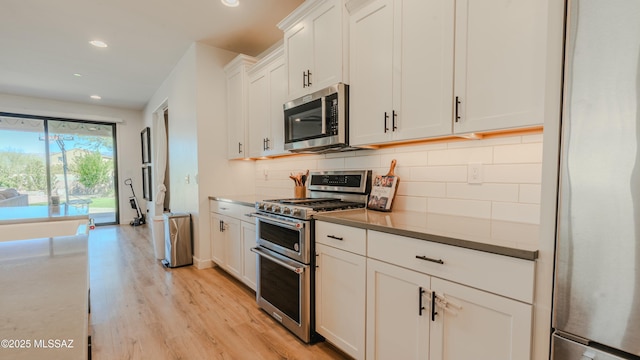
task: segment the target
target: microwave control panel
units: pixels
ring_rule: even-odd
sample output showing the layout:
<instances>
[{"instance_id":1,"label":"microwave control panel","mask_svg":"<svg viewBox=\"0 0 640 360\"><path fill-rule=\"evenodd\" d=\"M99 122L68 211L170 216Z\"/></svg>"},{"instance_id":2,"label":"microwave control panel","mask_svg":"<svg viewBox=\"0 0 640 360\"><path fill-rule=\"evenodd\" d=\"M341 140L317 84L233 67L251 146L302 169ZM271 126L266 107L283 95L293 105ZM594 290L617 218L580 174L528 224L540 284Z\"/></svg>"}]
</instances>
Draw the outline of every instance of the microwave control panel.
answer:
<instances>
[{"instance_id":1,"label":"microwave control panel","mask_svg":"<svg viewBox=\"0 0 640 360\"><path fill-rule=\"evenodd\" d=\"M334 93L326 97L325 101L327 106L326 113L327 119L327 127L329 135L337 135L338 133L339 112L338 107L339 106L338 101L338 94Z\"/></svg>"}]
</instances>

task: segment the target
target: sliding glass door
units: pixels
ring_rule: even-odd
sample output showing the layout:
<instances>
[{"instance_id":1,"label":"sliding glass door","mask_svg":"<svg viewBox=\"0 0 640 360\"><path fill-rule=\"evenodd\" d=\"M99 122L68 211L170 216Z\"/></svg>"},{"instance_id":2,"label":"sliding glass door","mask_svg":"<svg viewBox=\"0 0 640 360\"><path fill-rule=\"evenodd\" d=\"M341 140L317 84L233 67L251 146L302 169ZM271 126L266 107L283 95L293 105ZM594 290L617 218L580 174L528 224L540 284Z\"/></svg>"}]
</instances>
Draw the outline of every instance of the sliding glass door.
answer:
<instances>
[{"instance_id":1,"label":"sliding glass door","mask_svg":"<svg viewBox=\"0 0 640 360\"><path fill-rule=\"evenodd\" d=\"M88 212L97 224L114 224L118 222L117 182L116 177L115 124L36 117L24 117L11 114L0 114L0 188L15 189L20 193L28 194L28 206L41 206L51 204L74 208L77 212Z\"/></svg>"}]
</instances>

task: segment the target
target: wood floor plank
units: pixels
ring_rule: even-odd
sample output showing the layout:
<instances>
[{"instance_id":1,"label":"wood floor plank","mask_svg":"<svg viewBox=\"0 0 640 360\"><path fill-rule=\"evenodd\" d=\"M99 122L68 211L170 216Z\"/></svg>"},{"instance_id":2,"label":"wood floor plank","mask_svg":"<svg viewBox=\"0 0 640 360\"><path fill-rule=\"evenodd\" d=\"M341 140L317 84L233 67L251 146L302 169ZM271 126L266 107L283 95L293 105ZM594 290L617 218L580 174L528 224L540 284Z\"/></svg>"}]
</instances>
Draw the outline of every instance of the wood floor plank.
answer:
<instances>
[{"instance_id":1,"label":"wood floor plank","mask_svg":"<svg viewBox=\"0 0 640 360\"><path fill-rule=\"evenodd\" d=\"M277 359L281 360L308 359L349 359L326 342L307 346L256 306L254 292L219 268L198 270L191 266L172 269L166 269L154 258L150 230L147 226L134 227L123 225L100 227L90 232L90 256L91 306L90 329L92 337L92 359L102 360L123 359Z\"/></svg>"}]
</instances>

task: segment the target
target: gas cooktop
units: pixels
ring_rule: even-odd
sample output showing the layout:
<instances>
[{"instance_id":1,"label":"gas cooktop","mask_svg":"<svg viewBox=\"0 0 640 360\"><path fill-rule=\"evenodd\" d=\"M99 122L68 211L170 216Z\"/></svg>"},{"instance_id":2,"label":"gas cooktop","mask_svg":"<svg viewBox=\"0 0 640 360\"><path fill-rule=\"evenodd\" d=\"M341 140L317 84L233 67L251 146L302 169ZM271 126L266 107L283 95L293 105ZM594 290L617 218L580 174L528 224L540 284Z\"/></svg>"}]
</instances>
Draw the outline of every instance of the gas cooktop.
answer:
<instances>
[{"instance_id":1,"label":"gas cooktop","mask_svg":"<svg viewBox=\"0 0 640 360\"><path fill-rule=\"evenodd\" d=\"M371 170L358 170L356 171L334 171L314 172L310 174L309 187L311 198L293 198L266 200L255 203L255 208L261 213L275 214L300 219L310 219L312 215L319 212L362 208L366 206L367 198L371 188Z\"/></svg>"}]
</instances>

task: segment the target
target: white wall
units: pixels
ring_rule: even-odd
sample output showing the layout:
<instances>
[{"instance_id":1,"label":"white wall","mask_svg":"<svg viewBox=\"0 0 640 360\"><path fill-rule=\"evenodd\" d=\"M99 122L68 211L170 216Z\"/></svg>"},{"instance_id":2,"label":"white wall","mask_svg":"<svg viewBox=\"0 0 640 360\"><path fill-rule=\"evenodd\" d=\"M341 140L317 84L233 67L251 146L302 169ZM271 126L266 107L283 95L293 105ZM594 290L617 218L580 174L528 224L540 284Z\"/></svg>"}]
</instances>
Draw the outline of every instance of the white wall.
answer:
<instances>
[{"instance_id":1,"label":"white wall","mask_svg":"<svg viewBox=\"0 0 640 360\"><path fill-rule=\"evenodd\" d=\"M245 189L253 189L253 162L230 162L226 160L227 137L226 116L226 83L223 67L237 54L194 42L148 103L144 111L144 123L153 128L153 113L164 104L168 104L169 114L168 138L171 200L170 207L172 212L188 212L192 214L194 247L194 255L197 268L211 266L208 212L208 196L239 193ZM154 178L154 194L157 185ZM201 218L201 213L206 215Z\"/></svg>"},{"instance_id":2,"label":"white wall","mask_svg":"<svg viewBox=\"0 0 640 360\"><path fill-rule=\"evenodd\" d=\"M51 116L64 118L111 122L117 121L116 126L118 166L119 208L121 224L127 224L136 216L135 212L130 206L128 199L131 194L129 187L124 185L123 180L131 177L134 181L134 190L141 201L142 189L140 162L141 157L140 132L144 125L141 111L86 104L58 101L46 99L5 94L0 94L0 111L43 116ZM140 204L144 208L144 200Z\"/></svg>"}]
</instances>

